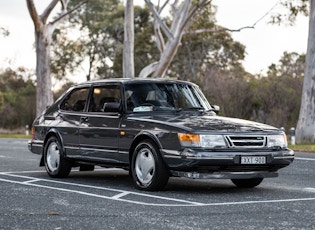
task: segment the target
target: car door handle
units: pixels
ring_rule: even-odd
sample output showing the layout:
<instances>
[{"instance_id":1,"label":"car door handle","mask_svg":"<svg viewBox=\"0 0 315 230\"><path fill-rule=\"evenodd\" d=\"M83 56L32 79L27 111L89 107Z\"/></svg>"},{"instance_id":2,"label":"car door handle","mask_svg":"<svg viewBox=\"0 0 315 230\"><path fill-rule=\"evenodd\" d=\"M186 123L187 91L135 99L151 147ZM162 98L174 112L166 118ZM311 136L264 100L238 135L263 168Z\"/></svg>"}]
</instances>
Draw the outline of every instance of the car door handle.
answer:
<instances>
[{"instance_id":1,"label":"car door handle","mask_svg":"<svg viewBox=\"0 0 315 230\"><path fill-rule=\"evenodd\" d=\"M88 117L84 116L81 117L81 122L86 122L90 119Z\"/></svg>"}]
</instances>

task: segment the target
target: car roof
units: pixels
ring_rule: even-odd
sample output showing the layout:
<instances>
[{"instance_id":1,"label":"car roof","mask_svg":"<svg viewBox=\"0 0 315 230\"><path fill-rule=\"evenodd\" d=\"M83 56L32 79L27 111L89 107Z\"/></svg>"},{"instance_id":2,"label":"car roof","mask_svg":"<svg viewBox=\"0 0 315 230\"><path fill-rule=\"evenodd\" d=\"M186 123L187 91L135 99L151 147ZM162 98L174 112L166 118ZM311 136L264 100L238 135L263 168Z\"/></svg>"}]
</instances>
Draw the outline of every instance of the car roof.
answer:
<instances>
[{"instance_id":1,"label":"car roof","mask_svg":"<svg viewBox=\"0 0 315 230\"><path fill-rule=\"evenodd\" d=\"M119 83L123 84L136 83L147 83L151 82L158 83L178 83L195 85L196 84L186 81L180 80L173 78L109 78L111 79L106 79L94 80L76 84L73 86L91 85L109 83Z\"/></svg>"}]
</instances>

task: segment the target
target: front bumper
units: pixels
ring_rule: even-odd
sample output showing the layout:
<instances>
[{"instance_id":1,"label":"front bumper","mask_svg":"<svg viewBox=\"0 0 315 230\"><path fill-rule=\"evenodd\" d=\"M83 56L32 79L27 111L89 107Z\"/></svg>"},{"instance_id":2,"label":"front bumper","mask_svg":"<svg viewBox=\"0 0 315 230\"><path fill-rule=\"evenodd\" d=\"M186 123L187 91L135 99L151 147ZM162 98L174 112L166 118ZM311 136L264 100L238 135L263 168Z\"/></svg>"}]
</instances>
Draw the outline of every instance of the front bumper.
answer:
<instances>
[{"instance_id":1,"label":"front bumper","mask_svg":"<svg viewBox=\"0 0 315 230\"><path fill-rule=\"evenodd\" d=\"M244 149L239 151L205 151L187 148L182 151L162 150L163 158L170 170L172 175L176 176L200 179L248 179L253 178L278 177L278 170L291 164L294 159L294 153L291 149L275 150ZM266 160L265 164L242 164L240 158L244 156L264 156Z\"/></svg>"},{"instance_id":2,"label":"front bumper","mask_svg":"<svg viewBox=\"0 0 315 230\"><path fill-rule=\"evenodd\" d=\"M197 172L191 172L173 171L171 170L172 177L173 176L180 177L184 177L194 179L243 179L264 178L278 177L278 172L260 171L237 172L228 172L224 171L214 172L203 173Z\"/></svg>"}]
</instances>

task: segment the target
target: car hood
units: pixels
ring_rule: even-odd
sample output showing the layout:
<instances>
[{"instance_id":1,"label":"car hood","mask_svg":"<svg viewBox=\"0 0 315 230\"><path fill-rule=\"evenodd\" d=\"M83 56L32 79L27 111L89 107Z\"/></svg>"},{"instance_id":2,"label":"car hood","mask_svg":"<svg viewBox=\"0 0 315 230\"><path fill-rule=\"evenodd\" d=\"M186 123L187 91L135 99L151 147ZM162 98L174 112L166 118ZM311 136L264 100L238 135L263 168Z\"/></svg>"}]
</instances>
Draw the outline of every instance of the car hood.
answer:
<instances>
[{"instance_id":1,"label":"car hood","mask_svg":"<svg viewBox=\"0 0 315 230\"><path fill-rule=\"evenodd\" d=\"M232 132L243 132L266 131L274 131L278 130L278 129L269 125L251 121L235 118L224 117L215 115L202 114L180 113L174 115L164 114L148 116L133 116L129 119L145 122L154 123L159 123L164 125L171 126L189 131L198 131L205 132L209 131Z\"/></svg>"}]
</instances>

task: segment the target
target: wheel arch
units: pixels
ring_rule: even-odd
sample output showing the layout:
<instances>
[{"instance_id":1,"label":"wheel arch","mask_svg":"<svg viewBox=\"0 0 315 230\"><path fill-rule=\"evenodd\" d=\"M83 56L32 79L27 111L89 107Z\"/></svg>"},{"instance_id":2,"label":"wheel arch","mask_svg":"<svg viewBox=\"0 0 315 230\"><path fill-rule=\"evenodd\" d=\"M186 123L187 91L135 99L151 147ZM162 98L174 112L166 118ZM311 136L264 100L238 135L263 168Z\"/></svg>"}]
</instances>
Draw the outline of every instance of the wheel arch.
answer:
<instances>
[{"instance_id":1,"label":"wheel arch","mask_svg":"<svg viewBox=\"0 0 315 230\"><path fill-rule=\"evenodd\" d=\"M53 136L57 138L60 144L62 149L62 152L64 155L65 151L63 143L63 139L61 135L58 131L57 129L53 128L49 130L46 135L44 141L43 148L44 146L43 151L40 162L40 166L44 166L44 153L46 144L50 137L51 138Z\"/></svg>"},{"instance_id":2,"label":"wheel arch","mask_svg":"<svg viewBox=\"0 0 315 230\"><path fill-rule=\"evenodd\" d=\"M160 142L156 136L151 133L147 132L141 132L135 137L129 149L129 161L131 165L131 161L133 153L136 147L141 141L146 140L150 140L154 142L158 148L159 149L163 148Z\"/></svg>"}]
</instances>

